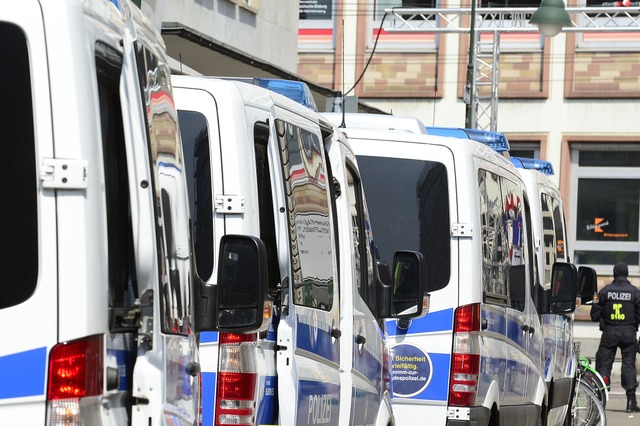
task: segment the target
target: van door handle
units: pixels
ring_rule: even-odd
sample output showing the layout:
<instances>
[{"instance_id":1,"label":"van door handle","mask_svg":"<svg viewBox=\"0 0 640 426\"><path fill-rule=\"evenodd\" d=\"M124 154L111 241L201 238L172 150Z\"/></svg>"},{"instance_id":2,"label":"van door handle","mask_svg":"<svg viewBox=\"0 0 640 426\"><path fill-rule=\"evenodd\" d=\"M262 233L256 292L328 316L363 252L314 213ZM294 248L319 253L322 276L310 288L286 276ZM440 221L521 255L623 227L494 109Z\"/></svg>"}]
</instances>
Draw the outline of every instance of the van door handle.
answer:
<instances>
[{"instance_id":1,"label":"van door handle","mask_svg":"<svg viewBox=\"0 0 640 426\"><path fill-rule=\"evenodd\" d=\"M533 327L529 327L529 331L530 335L533 335L535 332L535 328Z\"/></svg>"},{"instance_id":2,"label":"van door handle","mask_svg":"<svg viewBox=\"0 0 640 426\"><path fill-rule=\"evenodd\" d=\"M337 339L341 337L341 330L337 328L332 328L330 333L331 337L335 338Z\"/></svg>"},{"instance_id":3,"label":"van door handle","mask_svg":"<svg viewBox=\"0 0 640 426\"><path fill-rule=\"evenodd\" d=\"M367 342L365 336L361 335L357 335L355 339L356 344L361 345Z\"/></svg>"},{"instance_id":4,"label":"van door handle","mask_svg":"<svg viewBox=\"0 0 640 426\"><path fill-rule=\"evenodd\" d=\"M523 324L522 327L521 327L524 332L528 332L530 328L529 325Z\"/></svg>"}]
</instances>

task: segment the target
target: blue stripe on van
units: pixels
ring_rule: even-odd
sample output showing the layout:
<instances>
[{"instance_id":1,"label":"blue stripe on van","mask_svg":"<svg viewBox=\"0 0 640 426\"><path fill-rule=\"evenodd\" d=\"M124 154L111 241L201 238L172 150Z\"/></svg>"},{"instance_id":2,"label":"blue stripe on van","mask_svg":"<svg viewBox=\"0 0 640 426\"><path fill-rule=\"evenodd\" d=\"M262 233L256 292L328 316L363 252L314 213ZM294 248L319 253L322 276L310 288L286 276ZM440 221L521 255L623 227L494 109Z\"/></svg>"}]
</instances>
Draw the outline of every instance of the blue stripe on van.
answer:
<instances>
[{"instance_id":1,"label":"blue stripe on van","mask_svg":"<svg viewBox=\"0 0 640 426\"><path fill-rule=\"evenodd\" d=\"M340 357L340 348L338 340L332 338L330 332L330 326L313 317L302 315L297 315L297 348L309 351L335 363L339 363Z\"/></svg>"},{"instance_id":2,"label":"blue stripe on van","mask_svg":"<svg viewBox=\"0 0 640 426\"><path fill-rule=\"evenodd\" d=\"M200 343L205 343L218 342L218 332L201 332L200 335Z\"/></svg>"},{"instance_id":3,"label":"blue stripe on van","mask_svg":"<svg viewBox=\"0 0 640 426\"><path fill-rule=\"evenodd\" d=\"M397 320L387 320L387 329L389 336L392 336L408 334L423 333L447 331L453 331L453 308L449 308L443 310L430 312L424 317L416 320L412 320L408 330L400 329L397 326Z\"/></svg>"},{"instance_id":4,"label":"blue stripe on van","mask_svg":"<svg viewBox=\"0 0 640 426\"><path fill-rule=\"evenodd\" d=\"M216 373L206 372L201 372L202 382L202 387L201 391L202 395L202 425L213 425L214 415L216 377Z\"/></svg>"},{"instance_id":5,"label":"blue stripe on van","mask_svg":"<svg viewBox=\"0 0 640 426\"><path fill-rule=\"evenodd\" d=\"M338 384L309 380L299 380L298 387L298 400L296 418L296 424L319 424L338 425L340 406L340 387Z\"/></svg>"},{"instance_id":6,"label":"blue stripe on van","mask_svg":"<svg viewBox=\"0 0 640 426\"><path fill-rule=\"evenodd\" d=\"M41 347L36 349L0 357L0 376L4 383L10 383L10 386L0 386L0 399L16 398L21 397L44 395L45 391L47 352L47 347Z\"/></svg>"}]
</instances>

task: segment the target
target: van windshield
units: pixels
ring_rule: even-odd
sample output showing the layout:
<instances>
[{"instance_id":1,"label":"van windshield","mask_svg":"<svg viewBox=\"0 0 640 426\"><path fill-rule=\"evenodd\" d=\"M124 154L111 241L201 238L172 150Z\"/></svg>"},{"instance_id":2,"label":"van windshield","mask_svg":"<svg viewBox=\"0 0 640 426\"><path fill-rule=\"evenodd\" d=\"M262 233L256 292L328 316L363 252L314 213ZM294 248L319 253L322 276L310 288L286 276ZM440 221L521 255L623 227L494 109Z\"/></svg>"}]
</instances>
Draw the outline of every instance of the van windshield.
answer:
<instances>
[{"instance_id":1,"label":"van windshield","mask_svg":"<svg viewBox=\"0 0 640 426\"><path fill-rule=\"evenodd\" d=\"M368 209L371 217L374 240L380 260L392 264L394 252L398 250L410 250L419 251L424 255L427 265L428 291L434 291L444 288L450 280L451 250L448 181L446 168L442 163L430 161L363 156L357 156L358 164L362 177Z\"/></svg>"}]
</instances>

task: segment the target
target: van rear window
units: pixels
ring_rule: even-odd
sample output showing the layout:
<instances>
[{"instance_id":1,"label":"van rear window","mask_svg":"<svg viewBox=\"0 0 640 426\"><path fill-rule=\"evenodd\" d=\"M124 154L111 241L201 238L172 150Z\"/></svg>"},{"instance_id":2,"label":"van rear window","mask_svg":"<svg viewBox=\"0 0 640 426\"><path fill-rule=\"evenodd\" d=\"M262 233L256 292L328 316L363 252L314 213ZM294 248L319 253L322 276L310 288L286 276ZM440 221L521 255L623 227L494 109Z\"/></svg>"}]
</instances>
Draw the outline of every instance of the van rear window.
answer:
<instances>
[{"instance_id":1,"label":"van rear window","mask_svg":"<svg viewBox=\"0 0 640 426\"><path fill-rule=\"evenodd\" d=\"M357 157L367 204L371 218L374 242L381 260L391 265L395 251L402 250L412 250L419 251L424 255L427 265L428 291L434 291L445 288L450 279L451 251L448 180L446 167L442 163L430 161L362 156Z\"/></svg>"},{"instance_id":2,"label":"van rear window","mask_svg":"<svg viewBox=\"0 0 640 426\"><path fill-rule=\"evenodd\" d=\"M3 207L0 211L0 219L4 225L0 250L0 266L4 274L0 282L0 309L20 304L29 298L36 289L38 270L37 181L32 96L30 80L31 75L26 37L19 27L6 22L0 24L0 56L7 59L0 68L0 91L2 98L0 105L0 127L2 131L0 142L2 146L3 165L0 169L0 179L3 183L2 190Z\"/></svg>"}]
</instances>

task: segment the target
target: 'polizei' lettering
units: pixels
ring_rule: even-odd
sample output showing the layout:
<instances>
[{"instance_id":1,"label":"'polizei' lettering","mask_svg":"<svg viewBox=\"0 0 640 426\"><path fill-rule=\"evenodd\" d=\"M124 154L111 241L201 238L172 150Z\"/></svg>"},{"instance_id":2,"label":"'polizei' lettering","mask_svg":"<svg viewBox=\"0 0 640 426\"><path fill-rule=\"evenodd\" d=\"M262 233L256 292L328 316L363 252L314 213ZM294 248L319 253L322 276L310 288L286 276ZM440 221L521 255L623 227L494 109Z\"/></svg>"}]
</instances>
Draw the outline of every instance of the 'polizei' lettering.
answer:
<instances>
[{"instance_id":1,"label":"'polizei' lettering","mask_svg":"<svg viewBox=\"0 0 640 426\"><path fill-rule=\"evenodd\" d=\"M613 300L617 300L630 301L631 299L631 293L623 292L608 292L607 295L608 299Z\"/></svg>"},{"instance_id":2,"label":"'polizei' lettering","mask_svg":"<svg viewBox=\"0 0 640 426\"><path fill-rule=\"evenodd\" d=\"M307 424L328 424L331 420L331 395L324 394L322 395L309 395L309 402L308 419Z\"/></svg>"}]
</instances>

